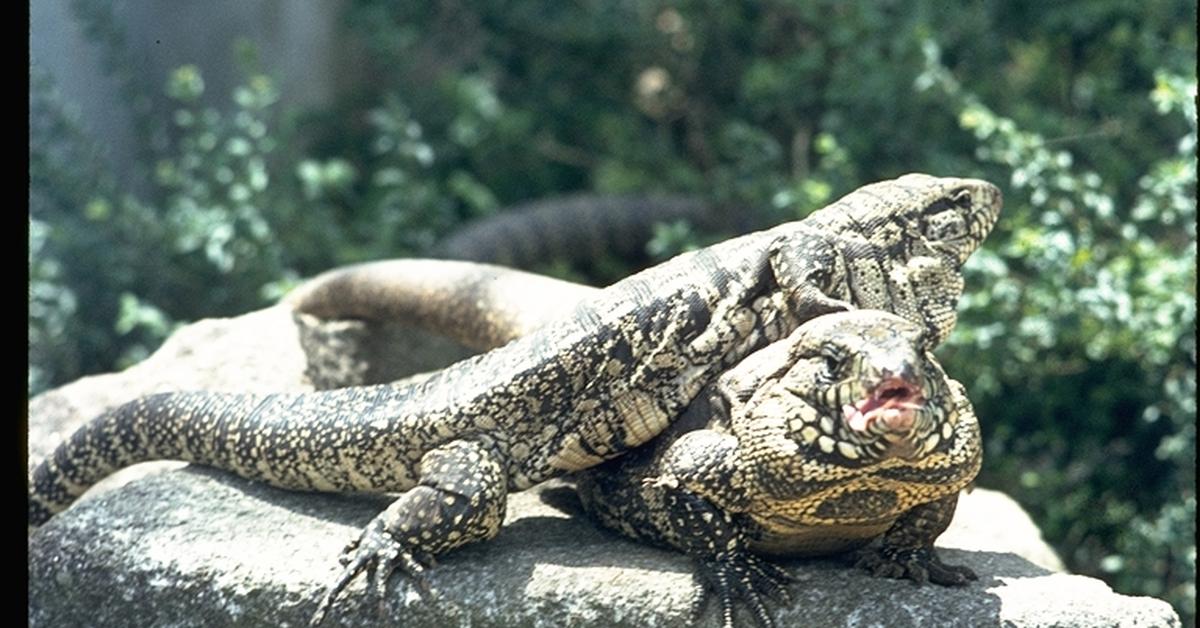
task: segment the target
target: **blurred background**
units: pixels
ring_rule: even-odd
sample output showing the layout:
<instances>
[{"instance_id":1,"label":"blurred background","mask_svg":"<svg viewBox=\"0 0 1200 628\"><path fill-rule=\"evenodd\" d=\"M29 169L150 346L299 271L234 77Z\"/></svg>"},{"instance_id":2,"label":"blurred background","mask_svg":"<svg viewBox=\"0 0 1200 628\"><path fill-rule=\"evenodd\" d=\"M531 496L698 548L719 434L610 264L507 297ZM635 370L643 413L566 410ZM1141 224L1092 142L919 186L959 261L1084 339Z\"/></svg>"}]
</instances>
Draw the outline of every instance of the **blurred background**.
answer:
<instances>
[{"instance_id":1,"label":"blurred background","mask_svg":"<svg viewBox=\"0 0 1200 628\"><path fill-rule=\"evenodd\" d=\"M122 368L148 355L175 327L198 318L239 314L271 304L302 278L345 263L400 256L449 255L513 264L600 286L686 249L807 214L862 184L911 172L987 178L1005 189L1001 224L969 265L959 328L939 353L949 373L966 384L984 427L986 452L979 484L1007 492L1026 507L1072 571L1103 578L1121 593L1165 597L1190 626L1195 616L1196 4L1185 0L902 2L819 0L736 3L684 0L549 2L440 0L435 2L236 0L41 0L30 4L29 394L84 376Z\"/></svg>"}]
</instances>

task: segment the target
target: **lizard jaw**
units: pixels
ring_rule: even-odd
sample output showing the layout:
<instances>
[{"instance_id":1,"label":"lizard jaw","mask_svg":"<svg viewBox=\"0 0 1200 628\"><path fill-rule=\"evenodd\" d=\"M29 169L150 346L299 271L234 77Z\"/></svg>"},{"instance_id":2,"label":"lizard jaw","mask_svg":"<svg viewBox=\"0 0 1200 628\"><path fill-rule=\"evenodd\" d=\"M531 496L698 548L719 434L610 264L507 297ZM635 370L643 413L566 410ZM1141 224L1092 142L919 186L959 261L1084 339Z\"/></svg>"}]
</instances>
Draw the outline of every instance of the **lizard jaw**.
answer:
<instances>
[{"instance_id":1,"label":"lizard jaw","mask_svg":"<svg viewBox=\"0 0 1200 628\"><path fill-rule=\"evenodd\" d=\"M885 380L873 388L867 396L854 404L845 404L842 409L847 426L854 432L866 434L871 431L882 432L887 439L894 442L906 438L916 423L917 411L924 407L924 398L919 386L903 378L893 377ZM873 431L871 426L878 426Z\"/></svg>"}]
</instances>

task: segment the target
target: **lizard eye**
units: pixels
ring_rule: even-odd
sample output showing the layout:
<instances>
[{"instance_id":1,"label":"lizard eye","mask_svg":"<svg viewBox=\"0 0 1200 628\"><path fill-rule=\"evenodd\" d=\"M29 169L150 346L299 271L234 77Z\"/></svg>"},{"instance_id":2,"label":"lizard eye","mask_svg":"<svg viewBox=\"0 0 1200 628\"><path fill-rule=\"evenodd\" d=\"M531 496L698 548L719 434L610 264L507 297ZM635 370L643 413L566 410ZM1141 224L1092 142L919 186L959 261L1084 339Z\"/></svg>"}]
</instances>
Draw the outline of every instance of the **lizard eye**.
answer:
<instances>
[{"instance_id":1,"label":"lizard eye","mask_svg":"<svg viewBox=\"0 0 1200 628\"><path fill-rule=\"evenodd\" d=\"M959 207L965 208L972 205L972 196L968 190L963 189L957 191L951 195L951 200L953 204Z\"/></svg>"},{"instance_id":2,"label":"lizard eye","mask_svg":"<svg viewBox=\"0 0 1200 628\"><path fill-rule=\"evenodd\" d=\"M956 211L945 211L926 218L923 231L926 239L933 241L939 241L952 240L963 236L966 232L965 225L961 216Z\"/></svg>"},{"instance_id":3,"label":"lizard eye","mask_svg":"<svg viewBox=\"0 0 1200 628\"><path fill-rule=\"evenodd\" d=\"M824 373L831 381L837 378L841 370L841 361L837 356L830 354L824 354L822 358L824 369Z\"/></svg>"},{"instance_id":4,"label":"lizard eye","mask_svg":"<svg viewBox=\"0 0 1200 628\"><path fill-rule=\"evenodd\" d=\"M830 287L831 279L831 274L829 270L825 268L821 268L814 271L811 276L812 281L823 291L827 291Z\"/></svg>"}]
</instances>

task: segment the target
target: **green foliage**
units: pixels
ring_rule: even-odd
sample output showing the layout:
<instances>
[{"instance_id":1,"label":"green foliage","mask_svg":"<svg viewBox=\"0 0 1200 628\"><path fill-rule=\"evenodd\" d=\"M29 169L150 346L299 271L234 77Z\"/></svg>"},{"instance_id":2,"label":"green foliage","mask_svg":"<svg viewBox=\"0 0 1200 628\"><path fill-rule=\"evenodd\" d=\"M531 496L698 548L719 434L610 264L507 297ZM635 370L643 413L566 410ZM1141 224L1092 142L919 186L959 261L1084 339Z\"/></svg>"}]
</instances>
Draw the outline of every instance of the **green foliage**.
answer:
<instances>
[{"instance_id":1,"label":"green foliage","mask_svg":"<svg viewBox=\"0 0 1200 628\"><path fill-rule=\"evenodd\" d=\"M1161 114L1178 116L1187 126L1174 152L1144 166L1131 204L1119 205L1113 200L1118 188L1095 171L1078 168L1071 152L1051 147L1043 135L1023 130L1010 119L998 115L961 87L938 61L936 46L929 43L928 71L918 81L958 104L960 124L979 140L978 157L1010 172L1005 214L989 248L967 262L967 285L979 287L960 304L961 326L950 342L946 367L967 385L987 421L985 440L990 461L980 481L1002 488L1034 507L1046 535L1057 541L1074 569L1107 575L1120 587L1170 599L1186 615L1194 615L1195 525L1195 449L1196 150L1195 79L1158 72L1154 91L1146 96Z\"/></svg>"},{"instance_id":2,"label":"green foliage","mask_svg":"<svg viewBox=\"0 0 1200 628\"><path fill-rule=\"evenodd\" d=\"M74 114L60 105L60 100L48 78L35 65L31 73L30 107L29 224L30 248L29 384L31 391L85 374L102 365L110 365L133 345L161 343L162 337L149 337L133 330L114 343L111 326L96 322L116 320L119 295L153 275L153 267L146 265L140 254L159 245L155 221L141 205L129 199L119 199L114 180L103 166L98 146L82 132Z\"/></svg>"},{"instance_id":3,"label":"green foliage","mask_svg":"<svg viewBox=\"0 0 1200 628\"><path fill-rule=\"evenodd\" d=\"M237 112L229 117L215 108L198 106L205 87L199 69L194 66L184 66L177 69L168 80L166 92L179 106L172 117L177 133L175 152L159 159L153 172L158 194L163 200L164 229L171 234L175 251L186 256L202 257L204 263L222 274L246 277L257 272L260 283L276 278L281 271L279 243L265 214L271 199L266 193L270 177L265 163L276 141L267 135L267 123L263 118L278 97L270 80L263 76L251 76L248 84L235 90L233 97Z\"/></svg>"},{"instance_id":4,"label":"green foliage","mask_svg":"<svg viewBox=\"0 0 1200 628\"><path fill-rule=\"evenodd\" d=\"M981 482L1018 496L1074 571L1103 576L1123 592L1163 596L1190 622L1194 616L1195 416L1195 4L1177 1L902 3L832 0L762 2L408 3L362 0L346 3L347 36L366 51L368 81L322 112L279 112L274 84L250 63L230 102L213 104L198 66L184 66L165 78L134 72L122 27L108 0L73 0L76 17L105 48L104 60L128 99L141 136L145 187L121 186L36 69L31 87L30 391L144 355L179 321L246 311L275 299L296 278L351 261L418 254L459 224L513 203L571 191L691 193L759 210L775 221L800 217L863 183L914 171L988 178L1005 188L1006 209L986 248L970 261L959 329L941 354L950 373L967 384L985 427L987 453ZM679 222L658 228L647 250L657 259L710 241L713 236ZM603 283L629 270L607 259L590 275L550 261L556 274Z\"/></svg>"},{"instance_id":5,"label":"green foliage","mask_svg":"<svg viewBox=\"0 0 1200 628\"><path fill-rule=\"evenodd\" d=\"M62 282L61 266L56 260L47 256L45 251L50 228L43 222L31 219L29 225L29 354L28 389L33 390L44 389L58 378L66 378L79 373L78 350L72 341L72 324L78 305L74 292Z\"/></svg>"}]
</instances>

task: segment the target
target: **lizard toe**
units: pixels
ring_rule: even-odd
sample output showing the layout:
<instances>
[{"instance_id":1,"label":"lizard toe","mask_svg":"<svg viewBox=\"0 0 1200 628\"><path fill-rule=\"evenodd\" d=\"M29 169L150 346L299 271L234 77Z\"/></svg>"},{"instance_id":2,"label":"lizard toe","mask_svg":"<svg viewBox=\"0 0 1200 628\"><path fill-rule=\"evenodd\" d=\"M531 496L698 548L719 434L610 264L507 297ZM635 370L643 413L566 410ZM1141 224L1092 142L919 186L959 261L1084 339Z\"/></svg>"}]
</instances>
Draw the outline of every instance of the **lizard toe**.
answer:
<instances>
[{"instance_id":1,"label":"lizard toe","mask_svg":"<svg viewBox=\"0 0 1200 628\"><path fill-rule=\"evenodd\" d=\"M944 564L931 547L909 548L883 547L863 549L859 554L856 566L865 569L874 576L910 580L917 584L931 583L947 586L957 586L978 578L968 567Z\"/></svg>"},{"instance_id":2,"label":"lizard toe","mask_svg":"<svg viewBox=\"0 0 1200 628\"><path fill-rule=\"evenodd\" d=\"M325 592L309 625L316 626L321 623L337 597L359 574L366 573L368 589L376 596L378 603L378 613L386 615L388 598L386 591L388 581L394 572L401 571L411 579L423 598L430 599L433 594L426 575L426 568L419 563L417 558L378 523L374 522L363 531L359 538L347 545L339 559L343 568L337 579Z\"/></svg>"},{"instance_id":3,"label":"lizard toe","mask_svg":"<svg viewBox=\"0 0 1200 628\"><path fill-rule=\"evenodd\" d=\"M967 582L977 580L978 578L974 571L964 566L958 565L948 565L939 561L928 566L929 580L936 584L950 586L956 586L966 584Z\"/></svg>"},{"instance_id":4,"label":"lizard toe","mask_svg":"<svg viewBox=\"0 0 1200 628\"><path fill-rule=\"evenodd\" d=\"M794 578L780 567L751 554L743 552L723 552L711 558L699 561L698 574L704 582L703 592L706 597L698 601L698 607L701 611L708 594L714 594L720 603L723 626L732 627L739 600L754 617L756 623L763 628L772 628L776 625L764 600L765 595L786 603L791 601L785 587L789 582L794 582Z\"/></svg>"}]
</instances>

